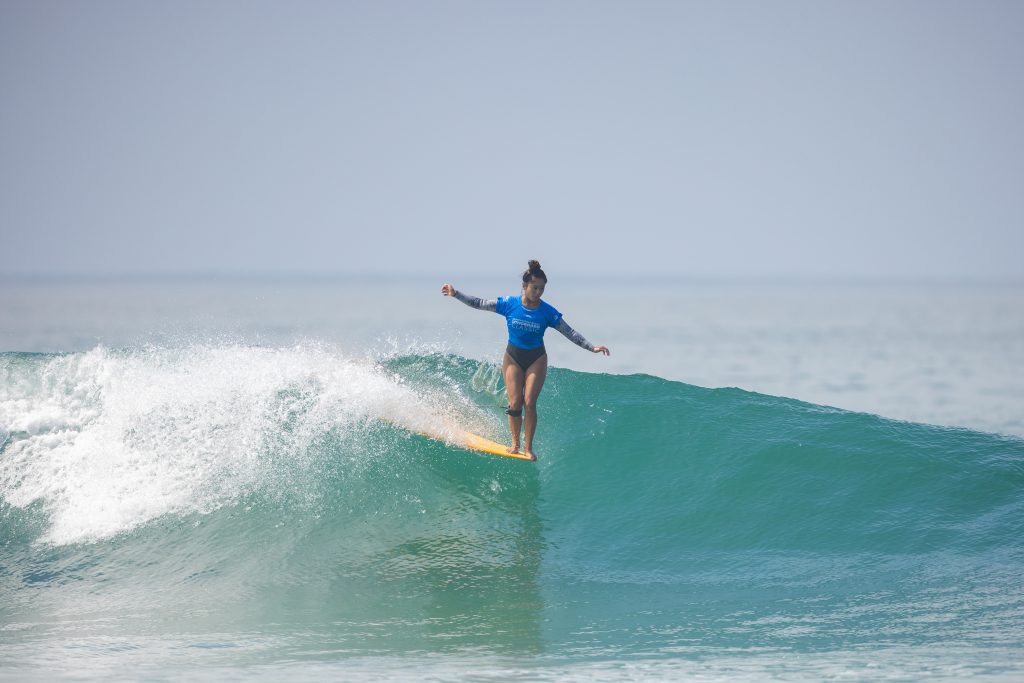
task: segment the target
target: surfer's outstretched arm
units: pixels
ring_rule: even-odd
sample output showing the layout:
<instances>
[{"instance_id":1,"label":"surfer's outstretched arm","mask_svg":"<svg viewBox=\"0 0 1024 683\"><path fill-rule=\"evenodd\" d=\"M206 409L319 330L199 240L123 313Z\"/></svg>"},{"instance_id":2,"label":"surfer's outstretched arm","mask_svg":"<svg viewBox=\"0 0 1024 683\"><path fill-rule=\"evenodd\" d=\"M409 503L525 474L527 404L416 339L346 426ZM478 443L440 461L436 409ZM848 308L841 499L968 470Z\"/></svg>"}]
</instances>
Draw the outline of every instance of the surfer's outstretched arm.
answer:
<instances>
[{"instance_id":1,"label":"surfer's outstretched arm","mask_svg":"<svg viewBox=\"0 0 1024 683\"><path fill-rule=\"evenodd\" d=\"M593 345L580 334L567 324L563 317L554 328L572 342L580 347L589 351L603 353L608 356L610 353L606 347Z\"/></svg>"},{"instance_id":2,"label":"surfer's outstretched arm","mask_svg":"<svg viewBox=\"0 0 1024 683\"><path fill-rule=\"evenodd\" d=\"M491 312L496 312L497 300L486 299L470 296L458 291L451 284L445 284L442 288L442 293L446 296L452 296L470 307Z\"/></svg>"}]
</instances>

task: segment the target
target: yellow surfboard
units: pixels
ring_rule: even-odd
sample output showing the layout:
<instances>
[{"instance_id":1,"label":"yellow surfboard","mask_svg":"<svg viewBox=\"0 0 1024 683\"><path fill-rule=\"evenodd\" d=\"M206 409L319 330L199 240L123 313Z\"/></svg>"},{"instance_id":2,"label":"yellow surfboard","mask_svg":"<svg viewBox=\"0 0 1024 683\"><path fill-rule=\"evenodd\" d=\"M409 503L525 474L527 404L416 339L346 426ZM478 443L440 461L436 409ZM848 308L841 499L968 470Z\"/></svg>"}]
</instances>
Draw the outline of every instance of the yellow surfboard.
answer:
<instances>
[{"instance_id":1,"label":"yellow surfboard","mask_svg":"<svg viewBox=\"0 0 1024 683\"><path fill-rule=\"evenodd\" d=\"M507 446L490 440L475 434L468 432L464 432L462 446L467 449L496 455L506 457L530 461L536 459L522 453L512 454L507 452Z\"/></svg>"},{"instance_id":2,"label":"yellow surfboard","mask_svg":"<svg viewBox=\"0 0 1024 683\"><path fill-rule=\"evenodd\" d=\"M428 438L444 442L469 450L511 458L529 461L533 461L536 459L522 453L512 454L508 453L506 445L492 441L488 439L470 432L463 431L457 437L445 436L403 426L390 419L382 418L382 421L397 427L408 430Z\"/></svg>"}]
</instances>

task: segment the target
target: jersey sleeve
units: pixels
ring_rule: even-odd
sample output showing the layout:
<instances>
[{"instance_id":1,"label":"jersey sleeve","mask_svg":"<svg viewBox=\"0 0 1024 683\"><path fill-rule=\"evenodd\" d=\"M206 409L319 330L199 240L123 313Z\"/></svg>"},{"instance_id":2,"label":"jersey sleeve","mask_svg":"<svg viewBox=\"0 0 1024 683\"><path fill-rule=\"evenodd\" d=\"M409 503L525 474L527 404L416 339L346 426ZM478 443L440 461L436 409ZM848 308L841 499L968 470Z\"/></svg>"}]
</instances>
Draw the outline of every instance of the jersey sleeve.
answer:
<instances>
[{"instance_id":1,"label":"jersey sleeve","mask_svg":"<svg viewBox=\"0 0 1024 683\"><path fill-rule=\"evenodd\" d=\"M557 328L562 319L562 314L556 309L552 306L548 305L548 326Z\"/></svg>"}]
</instances>

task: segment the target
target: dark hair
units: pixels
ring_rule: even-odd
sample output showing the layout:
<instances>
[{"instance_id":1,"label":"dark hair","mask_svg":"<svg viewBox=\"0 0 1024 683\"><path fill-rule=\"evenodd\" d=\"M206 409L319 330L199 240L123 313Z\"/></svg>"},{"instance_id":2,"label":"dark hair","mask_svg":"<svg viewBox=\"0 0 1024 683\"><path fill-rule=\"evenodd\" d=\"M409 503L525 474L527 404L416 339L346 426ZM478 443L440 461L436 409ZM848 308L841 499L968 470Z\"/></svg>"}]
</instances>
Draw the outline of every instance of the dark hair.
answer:
<instances>
[{"instance_id":1,"label":"dark hair","mask_svg":"<svg viewBox=\"0 0 1024 683\"><path fill-rule=\"evenodd\" d=\"M528 269L523 273L522 280L524 285L529 284L533 278L541 278L547 284L547 278L543 270L541 269L539 261L535 260L530 260L528 263Z\"/></svg>"}]
</instances>

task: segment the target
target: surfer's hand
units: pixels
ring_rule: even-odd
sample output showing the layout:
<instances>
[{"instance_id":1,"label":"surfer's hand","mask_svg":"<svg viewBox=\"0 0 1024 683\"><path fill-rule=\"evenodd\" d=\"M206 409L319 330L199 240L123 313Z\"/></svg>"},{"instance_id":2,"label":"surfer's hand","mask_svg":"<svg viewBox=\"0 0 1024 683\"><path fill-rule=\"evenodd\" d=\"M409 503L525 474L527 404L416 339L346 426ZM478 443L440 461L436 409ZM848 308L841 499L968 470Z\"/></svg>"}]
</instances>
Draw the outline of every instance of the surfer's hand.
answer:
<instances>
[{"instance_id":1,"label":"surfer's hand","mask_svg":"<svg viewBox=\"0 0 1024 683\"><path fill-rule=\"evenodd\" d=\"M610 351L607 347L603 346L596 346L593 350L594 353L601 353L607 356L610 355Z\"/></svg>"},{"instance_id":2,"label":"surfer's hand","mask_svg":"<svg viewBox=\"0 0 1024 683\"><path fill-rule=\"evenodd\" d=\"M441 289L441 293L445 296L454 296L456 289L450 284L445 283Z\"/></svg>"}]
</instances>

